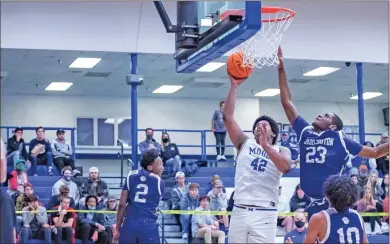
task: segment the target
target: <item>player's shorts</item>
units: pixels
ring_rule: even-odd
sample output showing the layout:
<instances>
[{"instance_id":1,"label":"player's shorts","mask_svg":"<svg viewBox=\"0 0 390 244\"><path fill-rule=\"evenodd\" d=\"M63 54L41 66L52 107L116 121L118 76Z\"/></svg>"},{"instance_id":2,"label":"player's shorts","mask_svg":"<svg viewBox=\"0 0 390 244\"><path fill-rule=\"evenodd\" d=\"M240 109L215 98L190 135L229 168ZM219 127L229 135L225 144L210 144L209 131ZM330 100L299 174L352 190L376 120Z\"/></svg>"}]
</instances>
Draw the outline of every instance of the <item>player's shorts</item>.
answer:
<instances>
[{"instance_id":1,"label":"player's shorts","mask_svg":"<svg viewBox=\"0 0 390 244\"><path fill-rule=\"evenodd\" d=\"M309 221L312 215L316 214L317 213L322 211L323 210L327 210L329 207L329 202L324 198L322 199L313 199L313 201L311 203L305 210L308 214L307 220Z\"/></svg>"},{"instance_id":2,"label":"player's shorts","mask_svg":"<svg viewBox=\"0 0 390 244\"><path fill-rule=\"evenodd\" d=\"M233 209L231 218L230 223L228 237L229 243L275 243L276 234L277 230L277 209L266 208L256 207L251 207L237 206L235 205Z\"/></svg>"},{"instance_id":3,"label":"player's shorts","mask_svg":"<svg viewBox=\"0 0 390 244\"><path fill-rule=\"evenodd\" d=\"M154 220L149 218L135 217L126 217L120 231L119 244L147 243L154 244L160 243L159 228L158 223Z\"/></svg>"}]
</instances>

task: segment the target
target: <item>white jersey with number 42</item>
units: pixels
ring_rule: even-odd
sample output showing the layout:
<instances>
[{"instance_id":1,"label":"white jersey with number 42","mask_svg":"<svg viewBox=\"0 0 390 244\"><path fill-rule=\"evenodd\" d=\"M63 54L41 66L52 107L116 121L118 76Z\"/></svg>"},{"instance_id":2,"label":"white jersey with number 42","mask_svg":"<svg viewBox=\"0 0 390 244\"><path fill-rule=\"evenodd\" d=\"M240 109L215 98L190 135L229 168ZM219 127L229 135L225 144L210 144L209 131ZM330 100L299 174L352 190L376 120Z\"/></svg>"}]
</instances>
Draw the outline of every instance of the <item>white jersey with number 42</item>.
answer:
<instances>
[{"instance_id":1,"label":"white jersey with number 42","mask_svg":"<svg viewBox=\"0 0 390 244\"><path fill-rule=\"evenodd\" d=\"M256 141L248 138L244 143L238 153L236 160L235 189L234 198L234 204L239 205L251 205L270 208L276 208L279 200L278 188L280 184L280 179L282 174L277 168L263 149ZM279 151L279 146L275 145L272 147L277 151Z\"/></svg>"}]
</instances>

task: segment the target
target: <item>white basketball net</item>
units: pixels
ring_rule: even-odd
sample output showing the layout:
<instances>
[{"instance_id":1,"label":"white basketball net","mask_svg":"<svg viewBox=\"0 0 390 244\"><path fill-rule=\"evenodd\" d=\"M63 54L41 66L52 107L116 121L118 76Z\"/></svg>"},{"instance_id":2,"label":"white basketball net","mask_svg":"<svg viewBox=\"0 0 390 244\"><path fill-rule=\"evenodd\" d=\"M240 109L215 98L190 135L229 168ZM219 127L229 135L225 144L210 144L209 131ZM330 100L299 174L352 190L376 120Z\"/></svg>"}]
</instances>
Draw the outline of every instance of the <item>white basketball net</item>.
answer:
<instances>
[{"instance_id":1,"label":"white basketball net","mask_svg":"<svg viewBox=\"0 0 390 244\"><path fill-rule=\"evenodd\" d=\"M274 66L278 65L279 61L277 55L278 48L281 41L284 33L289 27L293 19L293 16L289 17L291 14L289 11L281 10L276 13L270 14L262 14L262 23L261 30L257 33L251 38L241 45L241 50L242 48L244 62L243 63L244 66L254 68L254 67L261 68L264 66ZM271 21L271 20L279 19L281 21Z\"/></svg>"}]
</instances>

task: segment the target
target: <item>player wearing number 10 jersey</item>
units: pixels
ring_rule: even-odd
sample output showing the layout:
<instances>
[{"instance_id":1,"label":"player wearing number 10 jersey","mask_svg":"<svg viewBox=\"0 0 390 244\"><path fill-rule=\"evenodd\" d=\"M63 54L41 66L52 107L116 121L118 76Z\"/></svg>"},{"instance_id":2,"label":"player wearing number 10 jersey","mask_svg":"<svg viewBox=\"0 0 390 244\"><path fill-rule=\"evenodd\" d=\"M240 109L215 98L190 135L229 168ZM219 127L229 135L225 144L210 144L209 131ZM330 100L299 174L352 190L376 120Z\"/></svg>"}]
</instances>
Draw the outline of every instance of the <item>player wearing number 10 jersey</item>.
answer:
<instances>
[{"instance_id":1,"label":"player wearing number 10 jersey","mask_svg":"<svg viewBox=\"0 0 390 244\"><path fill-rule=\"evenodd\" d=\"M298 142L300 149L300 182L302 190L309 196L316 199L311 205L312 208L307 210L309 215L314 213L328 208L328 204L323 198L322 186L329 175L340 174L343 167L348 160L350 155L359 156L367 158L379 158L389 153L389 144L386 143L374 148L363 146L356 142L347 138L343 132L343 123L339 117L334 113L327 113L317 116L311 125L300 116L292 102L291 98L291 94L284 68L281 48L278 52L279 62L278 71L281 102L286 114L298 137Z\"/></svg>"},{"instance_id":2,"label":"player wearing number 10 jersey","mask_svg":"<svg viewBox=\"0 0 390 244\"><path fill-rule=\"evenodd\" d=\"M357 190L357 185L353 184L349 177L334 175L328 178L324 184L323 189L326 197L330 203L330 208L322 211L313 215L308 225L305 239L303 243L319 243L330 244L336 243L355 244L368 243L367 237L364 230L364 223L360 215L354 210L352 208L354 204L358 199Z\"/></svg>"},{"instance_id":3,"label":"player wearing number 10 jersey","mask_svg":"<svg viewBox=\"0 0 390 244\"><path fill-rule=\"evenodd\" d=\"M234 207L232 213L228 237L229 243L275 243L277 223L277 207L279 199L278 189L280 184L281 174L290 171L291 153L287 148L275 146L279 132L278 125L273 119L267 116L261 116L254 122L252 130L256 140L249 139L242 131L233 117L235 104L236 91L239 85L243 81L230 77L231 83L231 88L225 103L225 107L223 113L223 118L230 138L235 148L239 151L236 160Z\"/></svg>"},{"instance_id":4,"label":"player wearing number 10 jersey","mask_svg":"<svg viewBox=\"0 0 390 244\"><path fill-rule=\"evenodd\" d=\"M165 185L164 184L160 177L163 171L162 161L158 153L154 148L145 152L142 157L141 162L142 170L136 170L129 172L122 190L117 216L116 228L114 231L114 239L119 239L119 243L128 244L137 243L160 243L159 230L157 220L158 216L156 212L163 194Z\"/></svg>"}]
</instances>

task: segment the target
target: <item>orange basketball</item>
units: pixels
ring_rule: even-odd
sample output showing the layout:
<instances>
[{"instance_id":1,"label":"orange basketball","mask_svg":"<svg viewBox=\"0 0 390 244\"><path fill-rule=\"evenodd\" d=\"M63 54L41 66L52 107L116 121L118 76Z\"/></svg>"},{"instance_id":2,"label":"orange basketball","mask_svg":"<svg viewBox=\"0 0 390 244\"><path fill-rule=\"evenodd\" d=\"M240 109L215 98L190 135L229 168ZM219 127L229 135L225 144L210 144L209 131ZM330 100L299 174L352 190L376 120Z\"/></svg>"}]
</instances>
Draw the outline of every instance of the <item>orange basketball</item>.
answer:
<instances>
[{"instance_id":1,"label":"orange basketball","mask_svg":"<svg viewBox=\"0 0 390 244\"><path fill-rule=\"evenodd\" d=\"M228 74L237 79L247 79L250 75L253 70L253 68L249 67L244 67L243 64L243 56L242 52L236 52L229 56L229 57L227 61L227 70Z\"/></svg>"}]
</instances>

